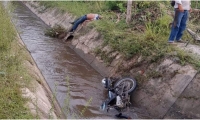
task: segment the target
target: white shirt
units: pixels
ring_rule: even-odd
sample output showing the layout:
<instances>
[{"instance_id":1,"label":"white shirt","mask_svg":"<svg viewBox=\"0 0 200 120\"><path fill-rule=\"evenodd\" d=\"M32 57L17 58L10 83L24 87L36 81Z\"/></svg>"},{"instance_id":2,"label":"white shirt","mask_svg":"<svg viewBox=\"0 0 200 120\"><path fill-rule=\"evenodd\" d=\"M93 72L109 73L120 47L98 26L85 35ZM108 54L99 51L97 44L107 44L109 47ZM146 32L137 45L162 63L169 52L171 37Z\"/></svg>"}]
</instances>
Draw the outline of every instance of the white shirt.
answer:
<instances>
[{"instance_id":1,"label":"white shirt","mask_svg":"<svg viewBox=\"0 0 200 120\"><path fill-rule=\"evenodd\" d=\"M97 14L95 14L95 16L93 20L98 20L99 19L99 15Z\"/></svg>"},{"instance_id":2,"label":"white shirt","mask_svg":"<svg viewBox=\"0 0 200 120\"><path fill-rule=\"evenodd\" d=\"M178 8L178 4L181 4L183 9L186 10L190 10L191 9L190 4L191 6L191 1L189 0L175 0L175 3L174 8Z\"/></svg>"}]
</instances>

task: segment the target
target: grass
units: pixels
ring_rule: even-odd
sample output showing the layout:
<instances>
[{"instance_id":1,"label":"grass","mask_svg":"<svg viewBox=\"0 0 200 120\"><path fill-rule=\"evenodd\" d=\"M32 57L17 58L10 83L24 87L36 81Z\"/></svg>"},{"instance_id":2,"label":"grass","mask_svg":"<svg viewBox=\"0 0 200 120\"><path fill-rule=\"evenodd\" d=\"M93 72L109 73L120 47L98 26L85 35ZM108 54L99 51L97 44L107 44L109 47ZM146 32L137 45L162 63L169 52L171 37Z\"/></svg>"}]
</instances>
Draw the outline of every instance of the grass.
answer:
<instances>
[{"instance_id":1,"label":"grass","mask_svg":"<svg viewBox=\"0 0 200 120\"><path fill-rule=\"evenodd\" d=\"M23 48L17 45L19 44L16 36L16 32L10 20L10 18L4 8L1 2L0 3L0 54L0 73L1 71L0 78L0 118L3 119L24 119L33 118L33 117L28 109L24 106L28 99L21 97L22 93L21 88L25 87L29 80L29 76L28 76L26 71L22 64L23 58Z\"/></svg>"},{"instance_id":2,"label":"grass","mask_svg":"<svg viewBox=\"0 0 200 120\"><path fill-rule=\"evenodd\" d=\"M60 9L58 10L64 11L62 12L67 11L68 11L68 12L73 14L77 16L78 17L88 13L92 13L99 12L101 9L100 4L102 3L101 1L97 2L93 2L81 1L76 2L64 1L50 1L52 2L45 1L41 1L40 4L45 6L47 10L47 8L52 8L56 7ZM95 4L95 10L93 6L93 5ZM99 7L99 11L97 10ZM77 9L78 8L80 9Z\"/></svg>"}]
</instances>

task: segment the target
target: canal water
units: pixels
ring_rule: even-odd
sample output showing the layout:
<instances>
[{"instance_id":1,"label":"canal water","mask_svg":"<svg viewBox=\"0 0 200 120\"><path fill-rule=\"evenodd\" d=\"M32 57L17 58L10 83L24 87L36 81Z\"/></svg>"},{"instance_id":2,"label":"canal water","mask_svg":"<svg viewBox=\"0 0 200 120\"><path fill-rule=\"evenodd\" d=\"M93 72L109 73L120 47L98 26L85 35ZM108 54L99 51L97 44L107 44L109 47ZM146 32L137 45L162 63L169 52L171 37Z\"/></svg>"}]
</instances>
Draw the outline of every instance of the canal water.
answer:
<instances>
[{"instance_id":1,"label":"canal water","mask_svg":"<svg viewBox=\"0 0 200 120\"><path fill-rule=\"evenodd\" d=\"M97 72L86 62L81 58L61 40L56 39L48 37L44 35L45 31L49 28L45 23L20 2L13 2L16 6L14 12L13 10L13 15L12 20L22 40L26 46L41 72L52 91L55 95L57 100L63 111L68 118L88 118L92 119L103 118L112 118L113 115L107 114L104 112L100 111L99 107L104 99L106 99L103 86L101 84L101 80L103 77Z\"/></svg>"}]
</instances>

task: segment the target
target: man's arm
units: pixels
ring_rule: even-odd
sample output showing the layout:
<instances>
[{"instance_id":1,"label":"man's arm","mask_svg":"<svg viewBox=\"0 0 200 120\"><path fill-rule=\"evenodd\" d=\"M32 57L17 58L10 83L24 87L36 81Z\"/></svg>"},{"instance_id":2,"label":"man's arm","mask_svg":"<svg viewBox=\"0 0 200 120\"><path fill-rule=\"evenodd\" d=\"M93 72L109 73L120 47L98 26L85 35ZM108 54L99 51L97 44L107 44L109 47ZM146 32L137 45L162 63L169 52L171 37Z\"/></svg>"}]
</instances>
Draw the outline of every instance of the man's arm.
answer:
<instances>
[{"instance_id":1,"label":"man's arm","mask_svg":"<svg viewBox=\"0 0 200 120\"><path fill-rule=\"evenodd\" d=\"M93 20L86 20L82 23L82 27L83 25L87 25L85 24L89 22Z\"/></svg>"},{"instance_id":2,"label":"man's arm","mask_svg":"<svg viewBox=\"0 0 200 120\"><path fill-rule=\"evenodd\" d=\"M174 1L178 4L178 8L180 12L184 12L184 9L183 9L181 0L176 0Z\"/></svg>"},{"instance_id":3,"label":"man's arm","mask_svg":"<svg viewBox=\"0 0 200 120\"><path fill-rule=\"evenodd\" d=\"M182 4L178 4L178 8L180 12L184 12L184 9L182 8Z\"/></svg>"}]
</instances>

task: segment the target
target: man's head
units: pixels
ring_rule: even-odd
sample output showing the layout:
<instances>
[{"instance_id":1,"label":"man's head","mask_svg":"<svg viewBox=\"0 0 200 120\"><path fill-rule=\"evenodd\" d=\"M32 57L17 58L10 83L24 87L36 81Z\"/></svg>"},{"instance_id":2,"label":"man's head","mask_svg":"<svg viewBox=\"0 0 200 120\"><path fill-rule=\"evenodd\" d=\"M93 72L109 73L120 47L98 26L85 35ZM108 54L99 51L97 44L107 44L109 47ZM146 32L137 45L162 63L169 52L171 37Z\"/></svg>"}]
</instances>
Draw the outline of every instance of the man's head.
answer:
<instances>
[{"instance_id":1,"label":"man's head","mask_svg":"<svg viewBox=\"0 0 200 120\"><path fill-rule=\"evenodd\" d=\"M100 15L99 14L98 18L101 19L104 17Z\"/></svg>"}]
</instances>

